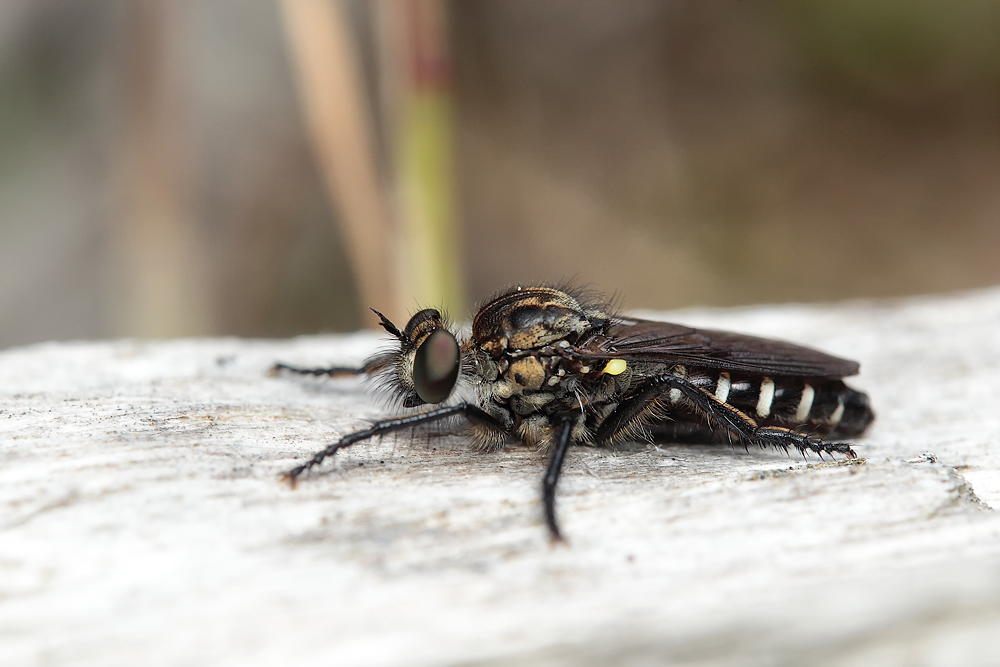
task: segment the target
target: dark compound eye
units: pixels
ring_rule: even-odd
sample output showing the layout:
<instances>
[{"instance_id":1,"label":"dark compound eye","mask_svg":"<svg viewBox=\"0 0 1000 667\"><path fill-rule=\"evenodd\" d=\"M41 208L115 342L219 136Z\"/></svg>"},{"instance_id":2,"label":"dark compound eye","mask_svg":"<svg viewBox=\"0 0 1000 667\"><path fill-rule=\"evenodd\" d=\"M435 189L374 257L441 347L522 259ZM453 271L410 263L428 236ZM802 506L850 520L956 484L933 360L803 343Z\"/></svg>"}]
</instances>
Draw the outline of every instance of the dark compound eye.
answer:
<instances>
[{"instance_id":1,"label":"dark compound eye","mask_svg":"<svg viewBox=\"0 0 1000 667\"><path fill-rule=\"evenodd\" d=\"M437 329L426 338L416 351L413 369L413 382L417 394L424 402L433 404L442 402L449 396L457 380L460 364L459 347L453 335L445 329Z\"/></svg>"}]
</instances>

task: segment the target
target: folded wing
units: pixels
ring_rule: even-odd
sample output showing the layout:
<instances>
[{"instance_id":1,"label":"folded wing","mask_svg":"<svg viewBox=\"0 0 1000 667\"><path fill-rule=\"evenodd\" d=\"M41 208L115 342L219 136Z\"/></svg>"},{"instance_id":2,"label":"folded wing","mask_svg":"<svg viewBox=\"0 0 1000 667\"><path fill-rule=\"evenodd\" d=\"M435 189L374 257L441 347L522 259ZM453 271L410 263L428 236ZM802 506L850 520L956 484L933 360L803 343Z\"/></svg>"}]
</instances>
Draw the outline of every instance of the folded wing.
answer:
<instances>
[{"instance_id":1,"label":"folded wing","mask_svg":"<svg viewBox=\"0 0 1000 667\"><path fill-rule=\"evenodd\" d=\"M607 337L576 350L582 356L605 359L616 358L679 364L730 371L781 376L839 378L858 374L859 363L787 342L719 331L696 329L676 324L629 318L618 318L610 328Z\"/></svg>"}]
</instances>

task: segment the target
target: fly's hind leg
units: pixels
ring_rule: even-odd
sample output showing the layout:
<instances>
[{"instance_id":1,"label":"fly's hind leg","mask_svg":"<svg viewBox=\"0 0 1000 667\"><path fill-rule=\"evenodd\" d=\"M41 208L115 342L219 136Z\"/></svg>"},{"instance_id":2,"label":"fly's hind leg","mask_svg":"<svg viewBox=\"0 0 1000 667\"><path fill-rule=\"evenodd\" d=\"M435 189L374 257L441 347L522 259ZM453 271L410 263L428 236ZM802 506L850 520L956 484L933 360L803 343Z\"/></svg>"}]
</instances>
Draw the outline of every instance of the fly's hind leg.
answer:
<instances>
[{"instance_id":1,"label":"fly's hind leg","mask_svg":"<svg viewBox=\"0 0 1000 667\"><path fill-rule=\"evenodd\" d=\"M771 446L780 448L787 451L789 447L794 447L803 454L807 451L812 451L821 457L824 452L831 454L836 453L842 454L850 459L856 459L857 455L852 448L851 443L839 442L826 442L805 434L777 426L767 426L757 428L752 437L753 443L762 447Z\"/></svg>"},{"instance_id":2,"label":"fly's hind leg","mask_svg":"<svg viewBox=\"0 0 1000 667\"><path fill-rule=\"evenodd\" d=\"M662 375L648 380L641 391L621 403L603 422L597 432L597 442L607 442L642 418L659 397L671 389L677 389L706 418L710 425L720 427L735 435L743 444L784 449L794 448L804 455L808 451L820 455L838 453L853 459L857 456L849 443L825 442L814 437L777 426L759 426L756 421L741 411L719 400L712 394L698 387L686 379L672 375Z\"/></svg>"}]
</instances>

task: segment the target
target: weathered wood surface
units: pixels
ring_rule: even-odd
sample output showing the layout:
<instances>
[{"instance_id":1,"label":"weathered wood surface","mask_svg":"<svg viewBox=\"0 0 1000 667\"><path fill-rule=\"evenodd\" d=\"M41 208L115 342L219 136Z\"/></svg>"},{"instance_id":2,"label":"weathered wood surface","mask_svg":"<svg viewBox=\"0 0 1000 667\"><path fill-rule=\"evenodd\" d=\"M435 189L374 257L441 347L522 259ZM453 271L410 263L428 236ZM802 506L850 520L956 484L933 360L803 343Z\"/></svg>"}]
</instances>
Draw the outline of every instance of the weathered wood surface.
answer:
<instances>
[{"instance_id":1,"label":"weathered wood surface","mask_svg":"<svg viewBox=\"0 0 1000 667\"><path fill-rule=\"evenodd\" d=\"M544 464L535 452L516 446L492 455L471 451L462 436L400 437L355 447L294 491L277 482L277 475L325 443L383 413L358 381L270 378L263 373L275 359L304 364L358 361L380 344L369 334L269 342L230 339L43 344L0 352L0 665L393 664L672 664L973 665L1000 662L1000 517L988 507L1000 504L1000 289L882 304L851 303L826 307L796 306L671 313L676 321L791 339L862 361L862 373L852 384L871 393L879 420L857 448L865 460L851 465L722 447L632 446L615 453L586 448L571 451L561 485L560 511L570 548L548 547L538 494Z\"/></svg>"}]
</instances>

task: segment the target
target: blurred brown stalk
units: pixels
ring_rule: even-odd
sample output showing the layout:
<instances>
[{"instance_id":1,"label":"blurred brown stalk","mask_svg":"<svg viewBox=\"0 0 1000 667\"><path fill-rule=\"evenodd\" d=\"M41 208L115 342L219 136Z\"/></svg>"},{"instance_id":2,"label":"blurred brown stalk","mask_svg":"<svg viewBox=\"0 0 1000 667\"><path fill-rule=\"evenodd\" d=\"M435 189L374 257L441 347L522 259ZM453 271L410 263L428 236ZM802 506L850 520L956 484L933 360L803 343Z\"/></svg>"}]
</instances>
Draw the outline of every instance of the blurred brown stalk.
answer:
<instances>
[{"instance_id":1,"label":"blurred brown stalk","mask_svg":"<svg viewBox=\"0 0 1000 667\"><path fill-rule=\"evenodd\" d=\"M129 49L124 137L119 167L125 188L113 239L115 250L114 291L117 295L113 313L119 334L156 337L204 334L216 330L210 314L210 297L203 256L206 246L199 236L192 209L192 196L182 138L184 134L182 89L175 48L178 5L152 0L140 0L129 5Z\"/></svg>"},{"instance_id":2,"label":"blurred brown stalk","mask_svg":"<svg viewBox=\"0 0 1000 667\"><path fill-rule=\"evenodd\" d=\"M337 212L348 248L349 259L359 287L362 307L376 306L392 319L402 319L404 306L399 287L397 253L376 165L370 113L366 110L355 52L340 4L326 0L283 0L282 5L288 39L298 80L301 102L328 194ZM362 321L373 322L369 316Z\"/></svg>"}]
</instances>

